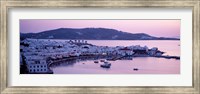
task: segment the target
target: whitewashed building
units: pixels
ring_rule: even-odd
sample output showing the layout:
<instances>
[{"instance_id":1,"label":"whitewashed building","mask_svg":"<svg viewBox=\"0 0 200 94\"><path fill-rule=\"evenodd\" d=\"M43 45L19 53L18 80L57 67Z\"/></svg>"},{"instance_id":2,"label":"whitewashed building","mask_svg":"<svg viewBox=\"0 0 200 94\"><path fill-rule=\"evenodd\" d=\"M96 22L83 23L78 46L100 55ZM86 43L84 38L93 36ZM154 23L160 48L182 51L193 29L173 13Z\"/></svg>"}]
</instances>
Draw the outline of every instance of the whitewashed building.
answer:
<instances>
[{"instance_id":1,"label":"whitewashed building","mask_svg":"<svg viewBox=\"0 0 200 94\"><path fill-rule=\"evenodd\" d=\"M25 58L26 62L29 73L45 73L49 71L46 60L38 56L26 56L25 55L26 59Z\"/></svg>"},{"instance_id":2,"label":"whitewashed building","mask_svg":"<svg viewBox=\"0 0 200 94\"><path fill-rule=\"evenodd\" d=\"M132 50L126 47L125 48L119 49L118 54L120 54L124 56L127 55L133 55L134 53Z\"/></svg>"},{"instance_id":3,"label":"whitewashed building","mask_svg":"<svg viewBox=\"0 0 200 94\"><path fill-rule=\"evenodd\" d=\"M41 60L35 61L31 60L33 61L25 61L27 62L27 66L29 73L47 73L48 71L48 67L46 61L47 60Z\"/></svg>"}]
</instances>

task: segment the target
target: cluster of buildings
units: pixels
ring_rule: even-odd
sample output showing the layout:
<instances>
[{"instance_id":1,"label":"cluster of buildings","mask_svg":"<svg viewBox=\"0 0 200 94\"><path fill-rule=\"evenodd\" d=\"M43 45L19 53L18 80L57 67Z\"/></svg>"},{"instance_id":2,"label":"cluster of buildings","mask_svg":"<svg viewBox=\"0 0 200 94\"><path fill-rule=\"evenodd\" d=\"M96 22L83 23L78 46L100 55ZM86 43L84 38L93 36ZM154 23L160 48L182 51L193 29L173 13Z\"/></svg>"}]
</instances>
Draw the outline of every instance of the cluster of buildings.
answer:
<instances>
[{"instance_id":1,"label":"cluster of buildings","mask_svg":"<svg viewBox=\"0 0 200 94\"><path fill-rule=\"evenodd\" d=\"M113 56L117 55L118 56L160 56L164 53L160 51L155 47L150 49L146 46L142 47L140 45L124 47L124 46L109 47L107 46L97 46L87 43L87 41L83 40L53 40L33 39L25 39L20 41L20 64L26 64L28 72L31 73L47 73L51 71L48 66L49 62L50 61L54 59L60 59L73 57L86 56L105 55Z\"/></svg>"}]
</instances>

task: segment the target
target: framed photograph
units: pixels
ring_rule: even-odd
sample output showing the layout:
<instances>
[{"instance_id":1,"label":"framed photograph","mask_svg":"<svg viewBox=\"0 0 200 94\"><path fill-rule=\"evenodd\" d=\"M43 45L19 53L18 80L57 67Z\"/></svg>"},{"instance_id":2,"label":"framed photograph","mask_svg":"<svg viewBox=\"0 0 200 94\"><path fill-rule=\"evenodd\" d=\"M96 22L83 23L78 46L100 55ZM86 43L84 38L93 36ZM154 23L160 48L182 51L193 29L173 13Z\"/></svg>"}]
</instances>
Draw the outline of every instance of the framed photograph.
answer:
<instances>
[{"instance_id":1,"label":"framed photograph","mask_svg":"<svg viewBox=\"0 0 200 94\"><path fill-rule=\"evenodd\" d=\"M163 93L168 94L177 93L200 94L199 72L200 36L199 32L200 2L197 0L178 0L170 1L166 0L160 1L156 0L138 1L122 0L108 1L110 0L96 1L91 0L87 1L77 0L78 1L65 0L46 0L36 1L7 0L5 1L0 1L1 5L1 14L0 18L1 26L1 35L0 39L1 45L0 49L1 54L0 75L1 82L0 87L0 93L5 94L17 93L22 94L36 93L69 94L81 93L86 94L90 93L107 94L115 93L126 94L146 94Z\"/></svg>"}]
</instances>

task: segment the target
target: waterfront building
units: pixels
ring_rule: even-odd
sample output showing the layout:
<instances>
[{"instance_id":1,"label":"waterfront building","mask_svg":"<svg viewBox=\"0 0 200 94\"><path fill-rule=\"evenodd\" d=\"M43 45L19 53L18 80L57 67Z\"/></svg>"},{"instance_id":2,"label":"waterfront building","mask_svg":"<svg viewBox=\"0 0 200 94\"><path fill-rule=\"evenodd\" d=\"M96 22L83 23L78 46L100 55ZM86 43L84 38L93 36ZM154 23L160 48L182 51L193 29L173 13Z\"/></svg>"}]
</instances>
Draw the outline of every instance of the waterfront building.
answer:
<instances>
[{"instance_id":1,"label":"waterfront building","mask_svg":"<svg viewBox=\"0 0 200 94\"><path fill-rule=\"evenodd\" d=\"M133 55L133 51L127 47L120 49L119 50L118 54L125 56L126 55L130 55L128 56Z\"/></svg>"},{"instance_id":2,"label":"waterfront building","mask_svg":"<svg viewBox=\"0 0 200 94\"><path fill-rule=\"evenodd\" d=\"M31 60L26 60L26 62L29 73L47 73L49 71L46 60L41 59L43 60L40 59L33 59Z\"/></svg>"}]
</instances>

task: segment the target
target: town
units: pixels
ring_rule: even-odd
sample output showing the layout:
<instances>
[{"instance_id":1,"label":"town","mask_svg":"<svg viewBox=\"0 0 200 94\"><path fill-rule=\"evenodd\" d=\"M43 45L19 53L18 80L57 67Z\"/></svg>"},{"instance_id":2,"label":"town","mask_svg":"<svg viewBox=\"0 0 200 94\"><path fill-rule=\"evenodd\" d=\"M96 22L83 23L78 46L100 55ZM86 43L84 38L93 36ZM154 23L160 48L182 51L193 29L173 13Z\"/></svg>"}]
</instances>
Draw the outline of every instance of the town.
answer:
<instances>
[{"instance_id":1,"label":"town","mask_svg":"<svg viewBox=\"0 0 200 94\"><path fill-rule=\"evenodd\" d=\"M97 46L89 43L85 40L62 40L62 41L47 39L21 39L20 42L20 73L39 74L47 73L51 74L54 72L50 69L50 65L53 64L58 63L62 61L68 61L73 60L79 58L87 58L94 57L103 58L108 61L111 60L119 60L127 57L131 57L131 59L134 57L154 57L172 59L180 59L180 57L172 56L163 56L164 52L160 51L157 47L149 48L146 46L142 47L139 45L125 46L127 47L121 46L112 47L104 46ZM110 66L111 64L107 64L109 62L105 62L105 64L109 65L109 66L103 65L100 66L102 67L109 68ZM94 63L98 63L98 61L94 61Z\"/></svg>"}]
</instances>

